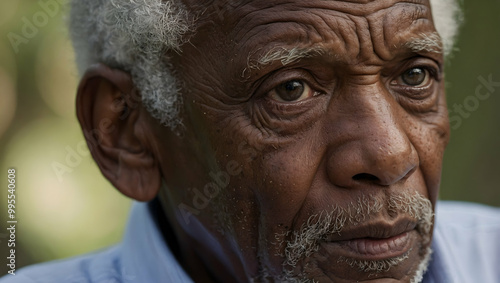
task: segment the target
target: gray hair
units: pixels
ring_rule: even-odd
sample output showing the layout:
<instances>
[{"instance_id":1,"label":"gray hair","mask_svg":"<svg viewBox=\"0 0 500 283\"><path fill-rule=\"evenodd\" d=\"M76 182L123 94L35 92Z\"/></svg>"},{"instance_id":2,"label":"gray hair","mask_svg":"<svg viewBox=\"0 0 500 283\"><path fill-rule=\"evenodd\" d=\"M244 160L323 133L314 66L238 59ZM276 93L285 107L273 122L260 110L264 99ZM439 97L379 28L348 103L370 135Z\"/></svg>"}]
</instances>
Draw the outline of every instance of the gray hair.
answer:
<instances>
[{"instance_id":1,"label":"gray hair","mask_svg":"<svg viewBox=\"0 0 500 283\"><path fill-rule=\"evenodd\" d=\"M161 123L173 129L180 123L178 116L182 98L178 95L179 87L174 77L173 69L166 55L167 50L179 51L181 46L184 42L184 36L191 28L187 11L181 4L174 0L165 1L159 0L72 0L71 5L69 26L79 70L81 74L92 64L101 63L130 72L135 85L141 93L143 104L153 117L159 119Z\"/></svg>"},{"instance_id":2,"label":"gray hair","mask_svg":"<svg viewBox=\"0 0 500 283\"><path fill-rule=\"evenodd\" d=\"M180 123L179 114L182 98L179 94L179 84L175 78L175 72L166 55L167 51L180 51L180 47L187 41L187 33L192 29L194 25L186 8L179 0L71 0L69 25L79 71L83 73L92 64L103 63L111 67L121 69L130 73L135 85L141 93L143 104L153 117L172 129L176 128ZM449 54L453 46L454 40L457 34L461 18L460 9L456 0L430 0L433 11L433 16L436 28L442 39L444 47L445 54Z\"/></svg>"},{"instance_id":3,"label":"gray hair","mask_svg":"<svg viewBox=\"0 0 500 283\"><path fill-rule=\"evenodd\" d=\"M463 15L461 9L459 5L458 0L430 0L434 22L436 29L441 37L444 49L445 56L449 56L452 52L456 37L457 37L460 26L463 20Z\"/></svg>"}]
</instances>

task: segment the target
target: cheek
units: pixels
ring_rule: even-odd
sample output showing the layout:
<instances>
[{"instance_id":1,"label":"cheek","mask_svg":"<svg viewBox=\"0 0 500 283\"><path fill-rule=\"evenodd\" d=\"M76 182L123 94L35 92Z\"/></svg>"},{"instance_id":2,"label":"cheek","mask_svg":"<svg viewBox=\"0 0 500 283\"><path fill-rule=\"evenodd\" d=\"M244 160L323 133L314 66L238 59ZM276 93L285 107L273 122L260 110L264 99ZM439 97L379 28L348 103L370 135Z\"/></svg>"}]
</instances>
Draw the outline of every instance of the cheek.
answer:
<instances>
[{"instance_id":1,"label":"cheek","mask_svg":"<svg viewBox=\"0 0 500 283\"><path fill-rule=\"evenodd\" d=\"M430 199L433 204L436 203L438 196L441 177L442 160L444 156L444 152L448 139L449 132L448 125L448 120L446 114L440 114L439 119L435 119L433 123L424 123L421 121L413 124L411 128L414 129L409 136L418 153L420 163L419 167Z\"/></svg>"},{"instance_id":2,"label":"cheek","mask_svg":"<svg viewBox=\"0 0 500 283\"><path fill-rule=\"evenodd\" d=\"M317 148L318 131L313 127L292 138L285 136L283 137L263 132L256 128L244 114L228 119L213 121L221 131L216 132L210 137L217 153L217 158L220 162L220 166L233 165L239 165L230 184L236 188L234 198L243 199L242 194L249 196L257 202L255 209L259 209L264 218L268 215L272 215L273 220L278 224L287 224L292 219L306 197L310 188L322 157Z\"/></svg>"},{"instance_id":3,"label":"cheek","mask_svg":"<svg viewBox=\"0 0 500 283\"><path fill-rule=\"evenodd\" d=\"M291 148L278 150L265 148L259 149L251 146L245 142L240 143L239 158L231 160L224 159L219 163L234 166L238 165L237 170L225 170L229 173L233 173L226 191L229 205L234 207L229 209L238 213L244 210L247 215L258 215L259 222L265 222L264 227L281 227L290 226L292 220L306 198L315 175L315 166L308 166L309 162L303 157L308 155L302 147L299 152L289 153L295 149ZM252 205L245 204L244 207L236 207L252 199Z\"/></svg>"},{"instance_id":4,"label":"cheek","mask_svg":"<svg viewBox=\"0 0 500 283\"><path fill-rule=\"evenodd\" d=\"M260 247L261 257L266 258L278 253L278 246L273 243L277 234L282 234L292 227L308 196L322 158L321 154L317 149L313 131L308 132L307 138L298 138L293 143L276 140L272 142L267 142L260 136L247 131L246 127L233 127L224 125L222 134L214 135L217 155L220 166L226 166L226 172L232 173L230 182L225 192L225 198L227 198L227 209L231 218L232 232L242 247L251 244L255 247ZM237 166L237 170L230 171L228 165Z\"/></svg>"},{"instance_id":5,"label":"cheek","mask_svg":"<svg viewBox=\"0 0 500 283\"><path fill-rule=\"evenodd\" d=\"M259 166L262 170L259 173L261 181L257 188L257 194L263 211L270 216L268 221L289 226L296 215L302 206L310 191L311 185L316 174L316 170L317 166L314 166L313 161L306 158L311 158L311 154L305 147L299 148L290 147L289 149L283 150L273 153L269 153L263 156Z\"/></svg>"}]
</instances>

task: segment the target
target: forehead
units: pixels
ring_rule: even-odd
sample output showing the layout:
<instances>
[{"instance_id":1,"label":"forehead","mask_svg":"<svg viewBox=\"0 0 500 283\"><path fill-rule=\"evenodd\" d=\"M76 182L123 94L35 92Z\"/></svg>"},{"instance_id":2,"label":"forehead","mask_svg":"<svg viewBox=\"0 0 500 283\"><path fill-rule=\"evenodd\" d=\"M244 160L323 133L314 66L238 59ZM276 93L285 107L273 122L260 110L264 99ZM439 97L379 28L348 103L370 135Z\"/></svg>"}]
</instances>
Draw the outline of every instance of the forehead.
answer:
<instances>
[{"instance_id":1,"label":"forehead","mask_svg":"<svg viewBox=\"0 0 500 283\"><path fill-rule=\"evenodd\" d=\"M265 0L242 1L238 0L216 0L211 4L217 11L216 15L223 21L224 33L235 45L239 54L243 51L251 54L264 52L277 46L300 46L304 47L321 45L335 54L366 59L376 57L382 60L390 60L396 50L409 41L424 34L430 34L435 31L429 1L425 0L380 0L370 1L352 0L348 1L314 0L277 1Z\"/></svg>"}]
</instances>

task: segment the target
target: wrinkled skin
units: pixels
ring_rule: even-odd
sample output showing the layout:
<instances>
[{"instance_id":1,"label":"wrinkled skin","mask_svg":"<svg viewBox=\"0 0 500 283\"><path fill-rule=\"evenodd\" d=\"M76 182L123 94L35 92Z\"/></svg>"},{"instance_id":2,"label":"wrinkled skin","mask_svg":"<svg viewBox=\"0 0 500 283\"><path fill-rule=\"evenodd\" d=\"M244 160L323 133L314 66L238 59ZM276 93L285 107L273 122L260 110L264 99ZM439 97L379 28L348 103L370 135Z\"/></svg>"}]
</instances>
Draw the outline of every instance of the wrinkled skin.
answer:
<instances>
[{"instance_id":1,"label":"wrinkled skin","mask_svg":"<svg viewBox=\"0 0 500 283\"><path fill-rule=\"evenodd\" d=\"M196 282L240 282L273 280L283 273L283 247L277 243L277 236L299 230L311 216L330 209L334 205L345 207L365 195L382 199L399 192L419 193L435 204L439 187L443 152L448 140L449 132L444 90L442 54L424 51L416 53L405 44L421 35L435 32L428 1L319 1L281 1L255 0L236 5L231 1L222 15L212 5L201 16L196 33L179 53L170 54L182 87L184 102L182 117L184 126L178 135L148 119L154 138L154 152L164 183L159 193L179 244L181 253L180 260ZM323 247L308 257L308 268L303 260L298 262L297 270L305 271L305 277L321 282L409 282L423 257L419 250L424 243L421 236L415 235L410 242L412 249L404 263L380 273L364 273L338 260L340 255L336 250ZM283 65L280 61L253 68L248 66L272 49L293 47L322 49L318 54ZM305 89L301 96L291 101L283 101L283 84L292 81ZM419 85L408 85L407 71L418 67L427 77ZM382 231L395 222L384 210L373 221ZM190 10L200 11L203 5L185 1ZM218 178L219 188L208 185Z\"/></svg>"},{"instance_id":2,"label":"wrinkled skin","mask_svg":"<svg viewBox=\"0 0 500 283\"><path fill-rule=\"evenodd\" d=\"M180 79L184 84L186 135L176 143L179 148L178 157L163 161L174 171L164 170L168 187L162 194L174 211L168 211L169 218L180 223L178 228L185 249L191 251L208 271L220 281L237 280L243 282L253 278L262 278L262 269L272 277L281 274L283 258L278 256L275 235L297 229L312 215L328 209L331 204L346 206L362 195L389 195L394 192L417 191L435 204L438 192L443 153L448 137L448 124L443 86L442 55L430 52L413 53L404 44L423 33L430 34L435 31L428 4L404 3L397 1L374 1L367 4L353 2L315 1L262 1L252 1L232 8L221 17L207 17L212 20L201 24L196 34L184 48L182 55L173 57ZM313 257L318 267L308 273L319 281L350 282L356 280L409 281L422 257L415 251L405 263L387 272L369 276L345 264L337 263L338 254L321 251ZM211 182L210 172L228 172L227 165L242 165L242 172L230 172L230 182L209 204L206 209L196 209L186 225L186 211L178 208L179 202L194 207L195 193L185 192L189 188L198 188L202 193L205 185ZM272 63L255 70L249 70L248 63L276 47L292 48L297 47L321 47L326 53L284 65L279 62ZM314 94L306 94L292 103L280 101L273 89L290 80L299 80L306 83ZM400 80L403 72L415 67L430 68L429 82L419 86L407 86Z\"/></svg>"}]
</instances>

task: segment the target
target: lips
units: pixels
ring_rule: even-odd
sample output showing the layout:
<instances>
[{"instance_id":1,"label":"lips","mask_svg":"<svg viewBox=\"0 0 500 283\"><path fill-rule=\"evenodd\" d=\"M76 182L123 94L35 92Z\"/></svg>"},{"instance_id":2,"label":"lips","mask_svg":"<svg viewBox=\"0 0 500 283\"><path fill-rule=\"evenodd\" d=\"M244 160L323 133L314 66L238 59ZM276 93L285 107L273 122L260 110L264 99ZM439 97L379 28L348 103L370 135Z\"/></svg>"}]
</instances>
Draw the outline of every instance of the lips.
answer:
<instances>
[{"instance_id":1,"label":"lips","mask_svg":"<svg viewBox=\"0 0 500 283\"><path fill-rule=\"evenodd\" d=\"M377 239L371 238L366 238L356 239L345 241L339 242L340 245L344 245L351 249L354 252L360 255L365 256L374 256L385 255L394 253L405 252L405 248L410 237L409 231L390 238Z\"/></svg>"},{"instance_id":2,"label":"lips","mask_svg":"<svg viewBox=\"0 0 500 283\"><path fill-rule=\"evenodd\" d=\"M326 242L329 250L343 256L353 258L364 260L378 260L391 258L401 256L411 249L417 237L416 224L414 221L406 220L400 220L396 222L377 222L363 225L343 231L340 235L332 235Z\"/></svg>"}]
</instances>

